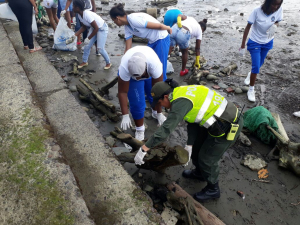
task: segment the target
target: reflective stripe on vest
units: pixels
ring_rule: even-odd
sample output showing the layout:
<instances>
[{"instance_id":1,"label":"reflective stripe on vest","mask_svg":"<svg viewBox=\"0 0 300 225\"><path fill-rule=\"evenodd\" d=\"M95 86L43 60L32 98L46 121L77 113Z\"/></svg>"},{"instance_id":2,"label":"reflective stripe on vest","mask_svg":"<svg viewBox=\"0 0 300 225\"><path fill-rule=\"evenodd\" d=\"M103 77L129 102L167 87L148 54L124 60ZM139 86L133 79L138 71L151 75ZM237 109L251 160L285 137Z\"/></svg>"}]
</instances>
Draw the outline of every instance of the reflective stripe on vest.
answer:
<instances>
[{"instance_id":1,"label":"reflective stripe on vest","mask_svg":"<svg viewBox=\"0 0 300 225\"><path fill-rule=\"evenodd\" d=\"M228 102L223 96L212 90L211 90L204 86L200 85L192 85L190 86L183 86L175 88L173 92L173 98L171 102L179 98L185 98L190 100L193 104L193 108L188 112L184 118L187 122L192 123L198 123L206 128L210 127L216 120L214 116L219 117L222 115L226 108Z\"/></svg>"}]
</instances>

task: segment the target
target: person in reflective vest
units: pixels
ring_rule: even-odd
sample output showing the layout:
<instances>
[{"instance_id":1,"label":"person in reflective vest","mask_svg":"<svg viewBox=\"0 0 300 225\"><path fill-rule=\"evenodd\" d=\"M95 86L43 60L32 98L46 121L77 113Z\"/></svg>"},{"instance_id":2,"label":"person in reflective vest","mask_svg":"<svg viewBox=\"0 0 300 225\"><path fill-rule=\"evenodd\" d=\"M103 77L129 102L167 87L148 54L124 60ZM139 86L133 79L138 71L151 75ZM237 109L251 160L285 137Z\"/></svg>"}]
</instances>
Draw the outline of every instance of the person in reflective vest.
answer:
<instances>
[{"instance_id":1,"label":"person in reflective vest","mask_svg":"<svg viewBox=\"0 0 300 225\"><path fill-rule=\"evenodd\" d=\"M220 198L220 191L218 183L219 167L218 163L225 151L235 142L239 135L243 126L243 117L236 106L232 102L228 101L220 94L202 85L178 86L177 82L169 78L165 81L159 82L154 85L151 90L151 94L153 98L152 106L160 105L170 110L167 118L164 122L139 150L135 157L135 162L138 166L144 163L143 158L151 148L156 146L166 140L169 135L173 132L179 123L184 119L187 123L188 140L185 148L189 154L189 162L191 158L196 168L193 170L184 170L182 174L185 178L195 179L207 182L207 186L202 190L194 194L194 198L198 201Z\"/></svg>"}]
</instances>

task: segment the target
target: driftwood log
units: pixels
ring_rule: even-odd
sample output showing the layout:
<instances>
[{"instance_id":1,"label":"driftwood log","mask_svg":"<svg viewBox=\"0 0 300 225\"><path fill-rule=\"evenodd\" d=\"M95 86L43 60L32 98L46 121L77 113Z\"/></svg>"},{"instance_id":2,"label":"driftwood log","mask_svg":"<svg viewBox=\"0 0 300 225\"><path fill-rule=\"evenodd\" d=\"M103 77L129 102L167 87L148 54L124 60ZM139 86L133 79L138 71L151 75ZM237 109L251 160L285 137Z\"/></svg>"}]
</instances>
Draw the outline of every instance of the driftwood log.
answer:
<instances>
[{"instance_id":1,"label":"driftwood log","mask_svg":"<svg viewBox=\"0 0 300 225\"><path fill-rule=\"evenodd\" d=\"M116 77L110 82L104 86L98 91L101 96L102 94L102 96L106 94L109 94L109 89L113 87L118 81L118 76Z\"/></svg>"},{"instance_id":2,"label":"driftwood log","mask_svg":"<svg viewBox=\"0 0 300 225\"><path fill-rule=\"evenodd\" d=\"M98 110L102 113L107 115L107 116L111 121L118 122L119 120L119 116L115 113L112 112L108 109L97 99L94 96L90 91L80 85L76 85L77 89L79 93L79 98L82 100L89 102Z\"/></svg>"},{"instance_id":3,"label":"driftwood log","mask_svg":"<svg viewBox=\"0 0 300 225\"><path fill-rule=\"evenodd\" d=\"M186 83L190 85L197 84L195 85L200 84L201 78L201 77L205 77L205 76L209 75L209 71L205 70L194 69L193 71L192 69L192 73L191 75L186 82L188 82Z\"/></svg>"},{"instance_id":4,"label":"driftwood log","mask_svg":"<svg viewBox=\"0 0 300 225\"><path fill-rule=\"evenodd\" d=\"M288 169L292 170L296 175L300 176L300 143L297 143L291 142L281 122L281 120L278 114L274 113L272 113L272 114L278 125L278 132L277 132L269 126L268 127L271 131L277 138L278 140L276 145L274 149L268 154L268 158L275 159L279 159L279 166ZM279 151L279 156L274 156L275 151Z\"/></svg>"},{"instance_id":5,"label":"driftwood log","mask_svg":"<svg viewBox=\"0 0 300 225\"><path fill-rule=\"evenodd\" d=\"M178 0L153 0L155 1L151 1L151 5L154 5L162 8L163 7L167 7L172 5L176 5L178 2Z\"/></svg>"},{"instance_id":6,"label":"driftwood log","mask_svg":"<svg viewBox=\"0 0 300 225\"><path fill-rule=\"evenodd\" d=\"M140 38L140 37L133 36L132 41L138 43L148 43L148 39L144 38ZM123 39L125 39L125 35L123 34L118 34L119 37Z\"/></svg>"},{"instance_id":7,"label":"driftwood log","mask_svg":"<svg viewBox=\"0 0 300 225\"><path fill-rule=\"evenodd\" d=\"M160 173L164 173L166 168L173 166L181 165L185 164L188 160L188 152L184 148L180 146L170 147L166 144L162 144L155 147L150 150L144 159L145 163L139 167L145 169L152 170ZM132 147L133 152L127 153L121 153L118 157L120 161L125 162L134 163L134 159L136 152L144 143L134 138L129 134L122 132L119 128L115 127L115 131L112 131L110 134L125 143Z\"/></svg>"},{"instance_id":8,"label":"driftwood log","mask_svg":"<svg viewBox=\"0 0 300 225\"><path fill-rule=\"evenodd\" d=\"M109 109L112 110L110 111L114 113L116 112L116 108L112 103L105 99L96 92L86 81L81 78L78 80L83 83L92 93L98 101Z\"/></svg>"},{"instance_id":9,"label":"driftwood log","mask_svg":"<svg viewBox=\"0 0 300 225\"><path fill-rule=\"evenodd\" d=\"M199 223L197 224L212 225L226 225L212 213L208 210L201 204L195 200L186 192L178 185L175 183L170 183L172 184L168 184L167 187L173 194L173 195L179 199L181 198L188 199L189 199L189 201L193 202L195 209L196 210L199 217L201 219ZM188 213L191 215L196 215L193 213ZM188 224L190 223L185 223Z\"/></svg>"},{"instance_id":10,"label":"driftwood log","mask_svg":"<svg viewBox=\"0 0 300 225\"><path fill-rule=\"evenodd\" d=\"M224 74L229 75L230 75L230 74L233 70L237 69L237 64L233 63L231 64L220 71Z\"/></svg>"}]
</instances>

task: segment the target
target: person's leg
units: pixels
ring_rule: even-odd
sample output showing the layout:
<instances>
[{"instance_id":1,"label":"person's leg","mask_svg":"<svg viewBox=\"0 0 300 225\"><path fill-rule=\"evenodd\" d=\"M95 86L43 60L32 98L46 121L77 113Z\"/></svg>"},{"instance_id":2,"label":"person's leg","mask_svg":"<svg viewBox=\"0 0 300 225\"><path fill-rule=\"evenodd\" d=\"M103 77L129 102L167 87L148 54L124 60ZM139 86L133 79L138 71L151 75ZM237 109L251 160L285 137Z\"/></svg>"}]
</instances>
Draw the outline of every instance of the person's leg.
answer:
<instances>
[{"instance_id":1,"label":"person's leg","mask_svg":"<svg viewBox=\"0 0 300 225\"><path fill-rule=\"evenodd\" d=\"M222 157L224 153L230 146L234 144L238 137L242 129L243 125L243 117L241 114L239 122L239 127L235 137L233 141L227 140L227 135L222 136L217 138L213 137L208 134L203 144L200 149L198 156L198 165L200 170L203 177L208 183L206 187L202 191L195 194L194 198L199 201L203 201L220 197L220 191L218 183L219 169L219 162Z\"/></svg>"},{"instance_id":2,"label":"person's leg","mask_svg":"<svg viewBox=\"0 0 300 225\"><path fill-rule=\"evenodd\" d=\"M46 8L46 10L50 23L51 26L54 31L56 30L56 24L53 16L52 9L53 8Z\"/></svg>"},{"instance_id":3,"label":"person's leg","mask_svg":"<svg viewBox=\"0 0 300 225\"><path fill-rule=\"evenodd\" d=\"M103 57L105 59L106 63L106 68L110 67L110 59L106 50L105 49L105 44L107 39L108 31L108 27L106 23L104 23L104 25L98 30L97 35L97 49Z\"/></svg>"},{"instance_id":4,"label":"person's leg","mask_svg":"<svg viewBox=\"0 0 300 225\"><path fill-rule=\"evenodd\" d=\"M268 53L273 47L273 40L270 41L270 42L261 46L260 62L260 68L264 63L264 61Z\"/></svg>"},{"instance_id":5,"label":"person's leg","mask_svg":"<svg viewBox=\"0 0 300 225\"><path fill-rule=\"evenodd\" d=\"M188 73L188 69L186 69L186 66L188 58L188 51L189 47L190 35L189 31L188 31L183 28L178 32L178 33L176 37L176 43L179 45L181 53L182 53L182 68L180 74L180 76L183 76L187 74Z\"/></svg>"},{"instance_id":6,"label":"person's leg","mask_svg":"<svg viewBox=\"0 0 300 225\"><path fill-rule=\"evenodd\" d=\"M91 38L89 44L84 46L83 61L83 63L79 65L81 65L81 66L87 63L88 61L88 60L90 53L92 47L97 38L97 35L95 35L95 36ZM93 30L91 29L90 29L91 31Z\"/></svg>"},{"instance_id":7,"label":"person's leg","mask_svg":"<svg viewBox=\"0 0 300 225\"><path fill-rule=\"evenodd\" d=\"M56 24L58 24L59 20L57 16L57 7L53 7L52 9L51 7L53 18Z\"/></svg>"},{"instance_id":8,"label":"person's leg","mask_svg":"<svg viewBox=\"0 0 300 225\"><path fill-rule=\"evenodd\" d=\"M185 71L188 58L188 48L184 49L180 49L180 50L182 53L182 70L180 71Z\"/></svg>"},{"instance_id":9,"label":"person's leg","mask_svg":"<svg viewBox=\"0 0 300 225\"><path fill-rule=\"evenodd\" d=\"M136 81L132 79L131 78L128 94L128 98L130 107L130 111L134 120L136 126L136 130L135 137L139 140L143 140L144 138L145 127L144 124L144 113L146 106L144 95L145 95L144 88L144 81Z\"/></svg>"},{"instance_id":10,"label":"person's leg","mask_svg":"<svg viewBox=\"0 0 300 225\"><path fill-rule=\"evenodd\" d=\"M147 99L150 104L152 104L153 100L153 97L151 96L152 82L152 78L148 78L150 79L144 80L144 88Z\"/></svg>"},{"instance_id":11,"label":"person's leg","mask_svg":"<svg viewBox=\"0 0 300 225\"><path fill-rule=\"evenodd\" d=\"M162 39L159 40L154 43L150 44L147 45L152 48L156 53L160 60L163 65L163 80L165 81L167 78L166 72L167 68L168 52L169 52L170 44L170 37L169 34L166 38Z\"/></svg>"}]
</instances>

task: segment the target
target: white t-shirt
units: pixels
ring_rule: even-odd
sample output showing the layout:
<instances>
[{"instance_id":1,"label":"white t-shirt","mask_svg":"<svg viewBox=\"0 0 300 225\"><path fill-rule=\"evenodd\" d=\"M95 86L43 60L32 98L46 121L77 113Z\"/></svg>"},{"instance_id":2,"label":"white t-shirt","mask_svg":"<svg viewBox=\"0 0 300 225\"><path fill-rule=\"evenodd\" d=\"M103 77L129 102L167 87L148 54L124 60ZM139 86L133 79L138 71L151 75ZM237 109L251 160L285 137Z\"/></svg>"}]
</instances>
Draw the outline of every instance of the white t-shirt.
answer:
<instances>
[{"instance_id":1,"label":"white t-shirt","mask_svg":"<svg viewBox=\"0 0 300 225\"><path fill-rule=\"evenodd\" d=\"M94 21L96 21L97 24L100 29L104 24L104 21L100 16L93 12L88 10L84 10L83 13L83 19L79 13L78 16L79 19L85 26L90 27L91 27L91 23Z\"/></svg>"},{"instance_id":2,"label":"white t-shirt","mask_svg":"<svg viewBox=\"0 0 300 225\"><path fill-rule=\"evenodd\" d=\"M184 26L188 28L190 32L191 36L191 38L195 38L199 40L202 40L202 30L200 24L192 17L187 17L187 19L186 19L181 22L182 26Z\"/></svg>"},{"instance_id":3,"label":"white t-shirt","mask_svg":"<svg viewBox=\"0 0 300 225\"><path fill-rule=\"evenodd\" d=\"M160 77L162 75L163 71L163 66L160 60L157 55L152 48L151 48L147 46L137 46L128 50L122 58L121 63L119 67L119 74L120 78L124 81L129 81L132 76L129 72L128 69L128 62L133 54L137 52L144 54L147 59L147 72L152 78L156 79Z\"/></svg>"},{"instance_id":4,"label":"white t-shirt","mask_svg":"<svg viewBox=\"0 0 300 225\"><path fill-rule=\"evenodd\" d=\"M150 44L154 43L158 40L163 39L168 36L168 32L165 30L159 30L146 28L148 22L158 23L160 22L153 17L145 13L133 13L129 15L128 14L127 19L130 25L125 25L125 39L127 40L133 37L133 35L137 36L141 38L147 38Z\"/></svg>"},{"instance_id":5,"label":"white t-shirt","mask_svg":"<svg viewBox=\"0 0 300 225\"><path fill-rule=\"evenodd\" d=\"M274 23L279 22L283 19L283 11L281 6L276 12L272 13L274 14L266 15L264 13L260 5L260 7L255 8L253 12L251 14L248 19L248 23L253 25L252 26L250 35L250 39L255 42L259 44L265 44L271 41L274 37L268 39L267 31Z\"/></svg>"}]
</instances>

